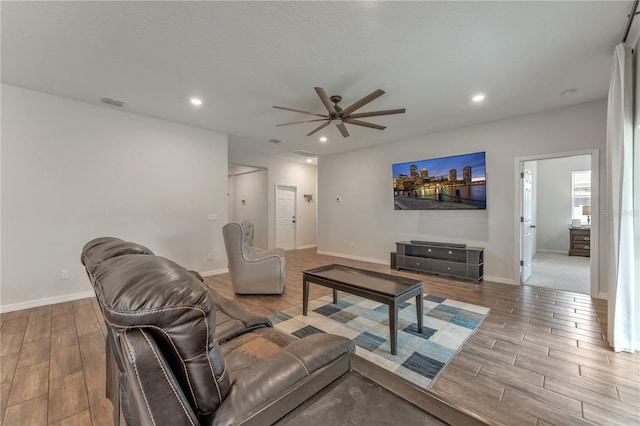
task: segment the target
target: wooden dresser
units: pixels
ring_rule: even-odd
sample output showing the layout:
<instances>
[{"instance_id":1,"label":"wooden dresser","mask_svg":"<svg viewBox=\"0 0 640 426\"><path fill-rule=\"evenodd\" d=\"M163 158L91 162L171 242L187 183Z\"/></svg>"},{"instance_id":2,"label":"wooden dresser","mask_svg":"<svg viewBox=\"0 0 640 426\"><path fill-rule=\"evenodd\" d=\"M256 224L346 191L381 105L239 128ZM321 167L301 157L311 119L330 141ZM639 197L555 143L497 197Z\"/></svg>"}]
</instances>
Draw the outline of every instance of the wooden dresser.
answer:
<instances>
[{"instance_id":1,"label":"wooden dresser","mask_svg":"<svg viewBox=\"0 0 640 426\"><path fill-rule=\"evenodd\" d=\"M590 257L590 239L590 228L576 228L573 227L569 228L570 234L570 243L569 256L583 256Z\"/></svg>"}]
</instances>

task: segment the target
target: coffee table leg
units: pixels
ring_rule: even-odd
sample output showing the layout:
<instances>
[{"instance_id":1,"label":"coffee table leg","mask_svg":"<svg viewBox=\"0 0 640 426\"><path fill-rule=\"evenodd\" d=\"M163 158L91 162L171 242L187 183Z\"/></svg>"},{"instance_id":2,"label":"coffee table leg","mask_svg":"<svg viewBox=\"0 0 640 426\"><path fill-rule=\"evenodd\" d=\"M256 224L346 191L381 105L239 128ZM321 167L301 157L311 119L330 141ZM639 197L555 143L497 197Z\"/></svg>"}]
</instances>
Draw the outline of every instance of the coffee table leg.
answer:
<instances>
[{"instance_id":1,"label":"coffee table leg","mask_svg":"<svg viewBox=\"0 0 640 426\"><path fill-rule=\"evenodd\" d=\"M423 319L424 315L423 310L423 301L422 292L420 295L416 296L416 302L417 320L418 332L421 333L423 332Z\"/></svg>"},{"instance_id":2,"label":"coffee table leg","mask_svg":"<svg viewBox=\"0 0 640 426\"><path fill-rule=\"evenodd\" d=\"M398 332L397 328L398 318L398 306L396 302L392 302L389 306L389 317L390 333L390 337L391 355L397 355L397 340Z\"/></svg>"},{"instance_id":3,"label":"coffee table leg","mask_svg":"<svg viewBox=\"0 0 640 426\"><path fill-rule=\"evenodd\" d=\"M333 304L337 304L338 300L338 291L335 289L333 289Z\"/></svg>"},{"instance_id":4,"label":"coffee table leg","mask_svg":"<svg viewBox=\"0 0 640 426\"><path fill-rule=\"evenodd\" d=\"M309 289L309 283L306 278L307 277L303 277L303 315L306 316L307 314L308 307Z\"/></svg>"}]
</instances>

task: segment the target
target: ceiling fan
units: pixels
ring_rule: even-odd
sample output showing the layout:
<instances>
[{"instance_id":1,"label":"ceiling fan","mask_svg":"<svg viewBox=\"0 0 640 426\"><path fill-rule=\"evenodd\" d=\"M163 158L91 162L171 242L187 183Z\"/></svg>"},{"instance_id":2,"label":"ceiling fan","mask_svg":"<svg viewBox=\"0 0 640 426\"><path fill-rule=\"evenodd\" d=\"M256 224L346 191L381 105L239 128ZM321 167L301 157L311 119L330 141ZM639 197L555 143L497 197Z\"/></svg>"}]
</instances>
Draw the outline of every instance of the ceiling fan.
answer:
<instances>
[{"instance_id":1,"label":"ceiling fan","mask_svg":"<svg viewBox=\"0 0 640 426\"><path fill-rule=\"evenodd\" d=\"M345 124L350 124L383 130L387 127L359 120L361 118L394 114L405 113L405 108L399 109L377 111L358 113L354 112L377 98L385 93L382 89L378 89L346 108L343 109L337 105L342 100L342 96L328 96L322 87L314 87L315 90L327 110L328 114L324 114L277 106L273 106L273 108L302 113L322 117L321 119L306 120L280 124L278 126L325 121L324 123L310 132L305 136L310 136L332 123L336 124L343 137L348 137L349 135Z\"/></svg>"}]
</instances>

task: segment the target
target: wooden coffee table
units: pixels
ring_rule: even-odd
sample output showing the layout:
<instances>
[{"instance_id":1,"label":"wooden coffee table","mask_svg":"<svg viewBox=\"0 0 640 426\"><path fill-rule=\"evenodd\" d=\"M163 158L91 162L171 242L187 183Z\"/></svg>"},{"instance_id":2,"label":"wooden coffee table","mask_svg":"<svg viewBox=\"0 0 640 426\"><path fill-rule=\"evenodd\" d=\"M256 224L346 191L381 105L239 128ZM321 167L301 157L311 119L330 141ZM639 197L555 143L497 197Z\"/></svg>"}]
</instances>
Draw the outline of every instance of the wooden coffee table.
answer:
<instances>
[{"instance_id":1,"label":"wooden coffee table","mask_svg":"<svg viewBox=\"0 0 640 426\"><path fill-rule=\"evenodd\" d=\"M416 308L418 332L423 333L423 282L403 277L364 270L336 264L321 267L303 271L303 315L307 315L310 282L334 289L333 290L333 304L338 302L337 292L341 291L386 304L389 308L389 318L391 353L397 355L397 340L398 308L399 304L408 300L412 297L416 297Z\"/></svg>"}]
</instances>

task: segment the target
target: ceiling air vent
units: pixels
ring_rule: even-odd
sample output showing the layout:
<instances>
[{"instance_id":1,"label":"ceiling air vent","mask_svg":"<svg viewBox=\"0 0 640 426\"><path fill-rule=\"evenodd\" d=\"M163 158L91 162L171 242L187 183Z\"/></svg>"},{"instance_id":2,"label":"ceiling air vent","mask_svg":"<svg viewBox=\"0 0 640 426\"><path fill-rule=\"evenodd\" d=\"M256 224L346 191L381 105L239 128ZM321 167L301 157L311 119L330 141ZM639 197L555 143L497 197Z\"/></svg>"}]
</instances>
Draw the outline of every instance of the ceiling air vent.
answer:
<instances>
[{"instance_id":1,"label":"ceiling air vent","mask_svg":"<svg viewBox=\"0 0 640 426\"><path fill-rule=\"evenodd\" d=\"M123 107L125 104L125 102L105 97L102 97L101 100L102 103L118 107Z\"/></svg>"},{"instance_id":2,"label":"ceiling air vent","mask_svg":"<svg viewBox=\"0 0 640 426\"><path fill-rule=\"evenodd\" d=\"M290 151L290 153L306 157L319 157L319 154L308 151L301 150L298 150L294 151Z\"/></svg>"},{"instance_id":3,"label":"ceiling air vent","mask_svg":"<svg viewBox=\"0 0 640 426\"><path fill-rule=\"evenodd\" d=\"M269 139L269 142L276 144L282 143L283 142L282 140L273 138L274 139Z\"/></svg>"}]
</instances>

